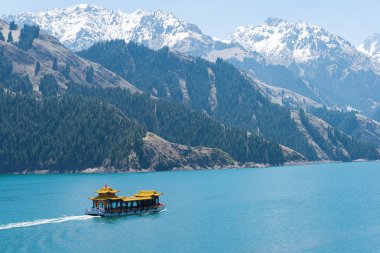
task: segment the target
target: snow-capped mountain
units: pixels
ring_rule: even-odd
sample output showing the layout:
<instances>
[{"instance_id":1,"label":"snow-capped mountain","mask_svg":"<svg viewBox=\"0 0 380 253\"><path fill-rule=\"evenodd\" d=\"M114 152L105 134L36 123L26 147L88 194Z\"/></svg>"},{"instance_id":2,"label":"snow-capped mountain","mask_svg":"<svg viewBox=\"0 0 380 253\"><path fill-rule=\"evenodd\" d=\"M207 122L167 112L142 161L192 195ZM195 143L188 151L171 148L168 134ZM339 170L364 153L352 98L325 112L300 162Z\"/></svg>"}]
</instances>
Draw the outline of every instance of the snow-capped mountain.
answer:
<instances>
[{"instance_id":1,"label":"snow-capped mountain","mask_svg":"<svg viewBox=\"0 0 380 253\"><path fill-rule=\"evenodd\" d=\"M374 58L380 62L380 34L376 33L373 33L357 47L358 50Z\"/></svg>"},{"instance_id":2,"label":"snow-capped mountain","mask_svg":"<svg viewBox=\"0 0 380 253\"><path fill-rule=\"evenodd\" d=\"M161 11L149 12L151 11L138 10L130 14L119 11L115 11L93 5L85 4L81 4L70 7L39 12L29 12L17 15L11 15L2 17L7 21L15 20L18 24L29 23L38 24L41 28L60 40L65 46L72 50L77 51L84 49L99 41L114 39L123 39L127 41L134 41L145 45L153 49L157 49L167 46L177 51L190 53L194 55L199 55L208 50L212 49L214 42L212 38L203 34L197 26L178 19L172 14Z\"/></svg>"},{"instance_id":3,"label":"snow-capped mountain","mask_svg":"<svg viewBox=\"0 0 380 253\"><path fill-rule=\"evenodd\" d=\"M323 28L303 22L292 22L274 18L270 18L263 24L259 26L250 26L238 27L233 34L231 39L232 43L238 44L248 51L261 53L271 65L282 65L299 77L314 90L319 93L316 97L323 97L325 101L332 101L332 105L345 106L349 105L369 114L378 104L380 97L377 93L380 88L380 64L372 58L356 49L352 44L340 37L329 32ZM249 61L245 60L244 69L250 69Z\"/></svg>"},{"instance_id":4,"label":"snow-capped mountain","mask_svg":"<svg viewBox=\"0 0 380 253\"><path fill-rule=\"evenodd\" d=\"M218 57L229 61L236 66L249 72L258 78L273 85L291 90L311 98L320 103L332 106L353 107L369 115L380 103L380 62L360 51L347 41L340 37L329 32L323 28L303 22L294 22L273 18L268 19L265 23L259 26L246 26L238 27L228 41L218 40L204 34L197 26L178 19L173 14L160 11L151 12L142 10L138 10L130 14L119 11L115 11L87 4L83 4L61 9L56 9L40 12L30 12L14 16L2 17L8 21L14 20L18 23L35 23L58 39L70 49L77 51L87 48L96 42L113 39L138 42L155 50L167 46L173 50L194 56L201 56L214 62ZM366 50L375 54L375 50L369 50L375 46L370 46Z\"/></svg>"},{"instance_id":5,"label":"snow-capped mountain","mask_svg":"<svg viewBox=\"0 0 380 253\"><path fill-rule=\"evenodd\" d=\"M315 60L320 61L323 59L328 59L332 62L343 60L354 70L368 70L375 69L369 58L360 53L356 48L347 41L342 38L327 31L323 28L303 22L292 22L275 18L268 18L263 25L257 26L242 26L237 28L233 34L231 41L241 45L247 50L259 52L273 64L283 65L288 67L293 64L304 64Z\"/></svg>"}]
</instances>

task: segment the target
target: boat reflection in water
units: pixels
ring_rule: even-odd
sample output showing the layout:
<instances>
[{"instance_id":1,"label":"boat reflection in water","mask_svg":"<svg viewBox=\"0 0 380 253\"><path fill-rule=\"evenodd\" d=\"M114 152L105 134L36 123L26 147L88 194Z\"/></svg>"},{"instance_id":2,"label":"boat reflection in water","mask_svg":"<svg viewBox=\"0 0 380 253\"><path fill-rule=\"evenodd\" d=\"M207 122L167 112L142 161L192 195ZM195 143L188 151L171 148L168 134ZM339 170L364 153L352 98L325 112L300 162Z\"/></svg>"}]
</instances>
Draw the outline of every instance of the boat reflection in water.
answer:
<instances>
[{"instance_id":1,"label":"boat reflection in water","mask_svg":"<svg viewBox=\"0 0 380 253\"><path fill-rule=\"evenodd\" d=\"M165 204L159 202L159 198L163 193L158 192L154 190L142 190L132 196L124 197L115 195L120 190L115 190L106 185L96 192L99 196L88 198L94 202L92 208L86 210L85 214L94 216L109 217L122 216L140 214L153 213L162 211L165 207Z\"/></svg>"}]
</instances>

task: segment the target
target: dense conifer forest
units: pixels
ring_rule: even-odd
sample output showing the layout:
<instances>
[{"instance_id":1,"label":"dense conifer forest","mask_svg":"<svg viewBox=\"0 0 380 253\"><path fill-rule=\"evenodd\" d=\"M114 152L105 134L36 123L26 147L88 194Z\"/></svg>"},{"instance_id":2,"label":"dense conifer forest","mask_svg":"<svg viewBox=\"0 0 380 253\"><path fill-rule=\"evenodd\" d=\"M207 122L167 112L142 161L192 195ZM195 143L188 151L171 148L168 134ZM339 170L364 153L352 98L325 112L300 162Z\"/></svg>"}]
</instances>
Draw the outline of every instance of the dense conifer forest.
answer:
<instances>
[{"instance_id":1,"label":"dense conifer forest","mask_svg":"<svg viewBox=\"0 0 380 253\"><path fill-rule=\"evenodd\" d=\"M0 167L1 173L24 170L48 169L61 171L76 170L102 165L115 166L128 166L128 156L133 151L138 154L142 153L143 137L146 132L145 128L121 114L117 109L93 99L76 96L68 96L61 99L50 98L40 102L31 97L0 90Z\"/></svg>"},{"instance_id":2,"label":"dense conifer forest","mask_svg":"<svg viewBox=\"0 0 380 253\"><path fill-rule=\"evenodd\" d=\"M290 112L287 108L276 105L270 102L260 94L250 81L245 78L238 69L220 59L214 64L200 58L181 57L165 48L155 51L133 43L127 43L121 40L114 40L95 44L87 50L80 52L80 56L101 64L116 73L120 75L140 89L155 96L181 103L196 109L201 109L226 125L245 129L262 135L268 139L292 148L305 155L310 159L315 159L315 155L307 141L299 131L290 116ZM209 101L210 93L213 77L216 91L216 105L214 111ZM180 80L185 80L188 96L188 102L181 91Z\"/></svg>"},{"instance_id":3,"label":"dense conifer forest","mask_svg":"<svg viewBox=\"0 0 380 253\"><path fill-rule=\"evenodd\" d=\"M199 111L191 110L185 106L177 104L173 102L159 99L152 99L149 95L143 94L132 94L126 90L114 89L85 88L79 85L71 84L68 93L72 94L98 98L105 102L113 105L130 118L134 119L145 126L149 132L153 132L171 142L192 146L203 146L217 148L229 153L234 159L240 162L256 162L263 163L280 164L285 162L278 144L264 139L256 135L240 129L226 126Z\"/></svg>"}]
</instances>

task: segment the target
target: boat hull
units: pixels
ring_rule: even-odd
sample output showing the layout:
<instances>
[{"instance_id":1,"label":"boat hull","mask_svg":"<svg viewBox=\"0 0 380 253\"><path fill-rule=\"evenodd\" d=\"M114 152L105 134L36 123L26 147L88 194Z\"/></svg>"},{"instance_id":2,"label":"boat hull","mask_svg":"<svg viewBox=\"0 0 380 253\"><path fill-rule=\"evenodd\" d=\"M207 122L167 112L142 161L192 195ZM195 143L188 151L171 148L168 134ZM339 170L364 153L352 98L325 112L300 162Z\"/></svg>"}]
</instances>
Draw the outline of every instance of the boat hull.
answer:
<instances>
[{"instance_id":1,"label":"boat hull","mask_svg":"<svg viewBox=\"0 0 380 253\"><path fill-rule=\"evenodd\" d=\"M121 212L109 212L103 209L95 208L87 209L85 213L87 215L93 216L108 217L117 217L122 216L139 215L146 214L157 213L163 211L165 208L165 204L163 204L159 206L154 208L144 209L133 210Z\"/></svg>"}]
</instances>

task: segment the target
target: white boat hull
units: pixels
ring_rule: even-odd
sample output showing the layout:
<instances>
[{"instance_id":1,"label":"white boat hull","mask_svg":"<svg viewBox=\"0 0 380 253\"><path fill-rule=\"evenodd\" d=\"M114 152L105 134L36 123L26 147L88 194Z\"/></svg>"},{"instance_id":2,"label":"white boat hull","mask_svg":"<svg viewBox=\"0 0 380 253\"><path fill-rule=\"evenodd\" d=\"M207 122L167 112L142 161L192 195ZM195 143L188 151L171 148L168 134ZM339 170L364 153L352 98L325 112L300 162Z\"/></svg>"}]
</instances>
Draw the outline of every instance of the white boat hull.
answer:
<instances>
[{"instance_id":1,"label":"white boat hull","mask_svg":"<svg viewBox=\"0 0 380 253\"><path fill-rule=\"evenodd\" d=\"M108 212L102 208L91 208L86 210L85 213L87 215L95 216L108 217L117 217L121 216L138 215L154 213L160 212L164 210L165 208L165 204L161 204L160 206L154 208L146 209L142 209L124 212Z\"/></svg>"}]
</instances>

